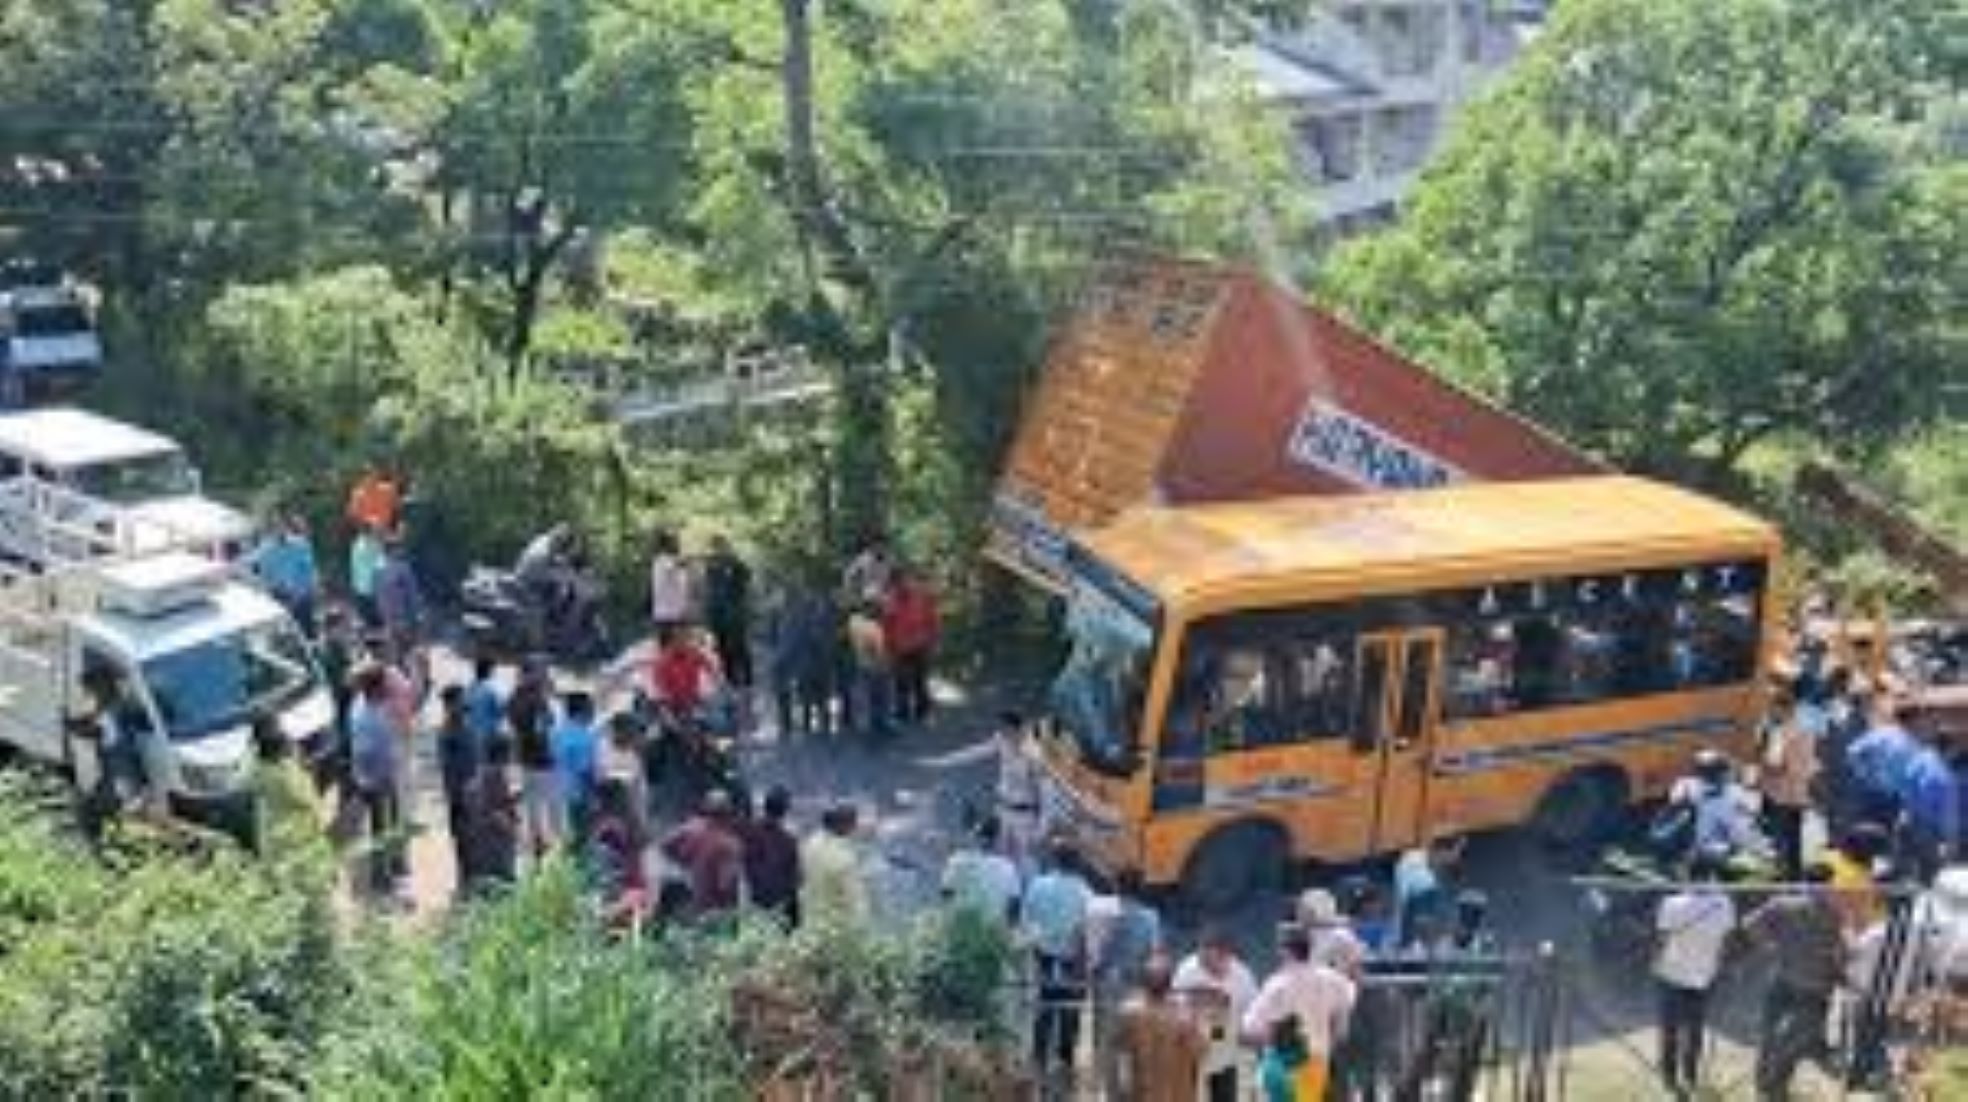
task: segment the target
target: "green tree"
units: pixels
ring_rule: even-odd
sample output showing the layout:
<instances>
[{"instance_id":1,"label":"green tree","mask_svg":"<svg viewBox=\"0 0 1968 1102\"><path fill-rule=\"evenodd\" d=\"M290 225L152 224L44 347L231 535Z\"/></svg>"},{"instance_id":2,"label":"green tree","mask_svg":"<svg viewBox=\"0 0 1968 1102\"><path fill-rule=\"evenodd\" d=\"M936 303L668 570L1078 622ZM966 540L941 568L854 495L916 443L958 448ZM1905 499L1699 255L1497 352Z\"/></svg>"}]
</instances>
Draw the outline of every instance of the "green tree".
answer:
<instances>
[{"instance_id":1,"label":"green tree","mask_svg":"<svg viewBox=\"0 0 1968 1102\"><path fill-rule=\"evenodd\" d=\"M1142 6L1068 0L829 6L823 19L809 0L781 0L776 28L761 18L765 5L731 5L726 66L697 99L706 177L694 219L719 267L746 280L782 339L805 342L837 375L838 537L882 526L894 486L890 367L926 367L937 379L938 407L964 470L989 473L1061 288L1078 268L1119 241L1253 255L1252 222L1287 235L1303 212L1282 129L1211 62L1218 38L1258 5L1218 4L1201 20L1185 5Z\"/></svg>"},{"instance_id":2,"label":"green tree","mask_svg":"<svg viewBox=\"0 0 1968 1102\"><path fill-rule=\"evenodd\" d=\"M0 166L0 223L12 234L11 249L62 264L104 289L118 362L139 365L149 390L169 392L180 338L195 325L204 303L230 278L269 279L367 254L411 213L377 174L370 152L340 109L346 67L327 63L331 0L248 6L212 0L52 0L0 6Z\"/></svg>"},{"instance_id":3,"label":"green tree","mask_svg":"<svg viewBox=\"0 0 1968 1102\"><path fill-rule=\"evenodd\" d=\"M1936 0L1576 0L1559 8L1552 26L1494 93L1468 111L1450 148L1415 190L1398 228L1342 251L1327 273L1326 290L1371 330L1590 447L1644 470L1725 478L1759 441L1794 433L1835 448L1862 451L1940 413L1935 384L1965 369L1960 308L1968 217L1962 165L1947 163L1919 125L1959 84Z\"/></svg>"}]
</instances>

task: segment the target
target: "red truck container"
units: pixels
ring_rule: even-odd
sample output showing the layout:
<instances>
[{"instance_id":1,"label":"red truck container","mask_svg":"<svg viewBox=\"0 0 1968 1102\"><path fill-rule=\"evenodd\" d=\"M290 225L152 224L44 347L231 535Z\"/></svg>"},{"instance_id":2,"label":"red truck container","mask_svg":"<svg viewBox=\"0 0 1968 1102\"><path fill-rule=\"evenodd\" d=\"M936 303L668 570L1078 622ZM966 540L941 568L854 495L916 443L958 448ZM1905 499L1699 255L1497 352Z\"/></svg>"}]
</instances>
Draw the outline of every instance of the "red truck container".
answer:
<instances>
[{"instance_id":1,"label":"red truck container","mask_svg":"<svg viewBox=\"0 0 1968 1102\"><path fill-rule=\"evenodd\" d=\"M1544 479L1600 472L1605 468L1544 431L1439 378L1252 271L1210 264L1163 259L1134 259L1095 277L1053 347L1013 443L994 501L987 552L993 559L1047 586L1058 586L1068 533L1103 525L1128 507L1144 503L1194 503L1433 486L1459 481Z\"/></svg>"}]
</instances>

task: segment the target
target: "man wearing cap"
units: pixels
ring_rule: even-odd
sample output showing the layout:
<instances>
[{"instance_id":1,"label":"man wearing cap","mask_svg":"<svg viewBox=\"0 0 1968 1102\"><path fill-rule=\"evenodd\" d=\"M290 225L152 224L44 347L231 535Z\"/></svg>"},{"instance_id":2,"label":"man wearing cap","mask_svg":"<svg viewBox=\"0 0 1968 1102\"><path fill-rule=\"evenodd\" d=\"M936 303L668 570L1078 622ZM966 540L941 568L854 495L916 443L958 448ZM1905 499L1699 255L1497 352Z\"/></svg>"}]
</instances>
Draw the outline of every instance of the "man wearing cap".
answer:
<instances>
[{"instance_id":1,"label":"man wearing cap","mask_svg":"<svg viewBox=\"0 0 1968 1102\"><path fill-rule=\"evenodd\" d=\"M1335 897L1330 891L1316 887L1305 890L1297 901L1296 920L1313 938L1313 959L1357 983L1363 972L1367 951L1365 944L1354 931L1346 917L1341 914Z\"/></svg>"}]
</instances>

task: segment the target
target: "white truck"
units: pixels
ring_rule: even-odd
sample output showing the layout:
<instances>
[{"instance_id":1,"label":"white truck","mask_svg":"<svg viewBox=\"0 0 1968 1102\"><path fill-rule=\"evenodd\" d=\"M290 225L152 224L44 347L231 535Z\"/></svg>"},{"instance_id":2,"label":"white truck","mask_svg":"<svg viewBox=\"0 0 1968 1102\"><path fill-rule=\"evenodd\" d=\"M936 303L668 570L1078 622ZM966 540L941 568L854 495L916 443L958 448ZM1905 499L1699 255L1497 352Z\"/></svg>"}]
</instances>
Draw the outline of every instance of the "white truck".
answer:
<instances>
[{"instance_id":1,"label":"white truck","mask_svg":"<svg viewBox=\"0 0 1968 1102\"><path fill-rule=\"evenodd\" d=\"M250 551L255 527L245 514L203 495L199 472L176 441L156 433L77 408L53 408L0 414L0 558L22 565L74 559L86 548L103 547L123 554L172 548L193 550L231 561Z\"/></svg>"},{"instance_id":2,"label":"white truck","mask_svg":"<svg viewBox=\"0 0 1968 1102\"><path fill-rule=\"evenodd\" d=\"M177 548L130 554L102 545L101 533L90 527L76 528L49 514L12 515L14 524L61 530L38 533L47 546L84 547L85 553L28 568L0 565L0 750L69 770L79 784L91 782L82 767L95 759L72 744L77 722L94 713L93 685L114 684L119 728L143 748L147 783L166 794L175 815L227 826L250 804L254 730L267 721L293 743L312 742L333 723L333 704L316 658L294 622L277 603L250 586L234 580L225 563Z\"/></svg>"},{"instance_id":3,"label":"white truck","mask_svg":"<svg viewBox=\"0 0 1968 1102\"><path fill-rule=\"evenodd\" d=\"M87 384L101 371L104 349L95 321L92 294L56 268L15 260L0 266L0 408L18 406L41 396L72 390Z\"/></svg>"}]
</instances>

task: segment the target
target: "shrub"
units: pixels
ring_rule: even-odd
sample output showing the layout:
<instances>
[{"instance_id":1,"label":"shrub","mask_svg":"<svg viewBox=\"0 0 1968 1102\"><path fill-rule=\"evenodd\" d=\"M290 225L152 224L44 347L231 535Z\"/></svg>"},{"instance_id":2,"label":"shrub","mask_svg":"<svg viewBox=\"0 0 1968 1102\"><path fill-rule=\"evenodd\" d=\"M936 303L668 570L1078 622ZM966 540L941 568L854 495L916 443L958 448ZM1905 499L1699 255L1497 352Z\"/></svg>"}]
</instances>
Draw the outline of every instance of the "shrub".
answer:
<instances>
[{"instance_id":1,"label":"shrub","mask_svg":"<svg viewBox=\"0 0 1968 1102\"><path fill-rule=\"evenodd\" d=\"M199 852L167 851L133 842L95 853L67 828L48 792L9 782L0 793L0 930L0 1083L24 1098L119 1094L160 1098L208 1097L216 1093L281 1093L304 1082L314 1049L345 987L327 895L330 879L323 854L312 847L278 861L252 861L222 842Z\"/></svg>"},{"instance_id":2,"label":"shrub","mask_svg":"<svg viewBox=\"0 0 1968 1102\"><path fill-rule=\"evenodd\" d=\"M768 1084L828 1082L873 1095L921 1066L986 1065L999 1031L1008 943L999 927L967 918L932 919L903 932L812 924L789 936L762 922L710 934L674 930L633 944L610 938L594 920L573 868L557 864L526 880L510 896L471 907L437 937L421 942L388 937L369 943L350 1027L335 1037L315 1086L324 1095L367 1098L464 1097L747 1098Z\"/></svg>"}]
</instances>

